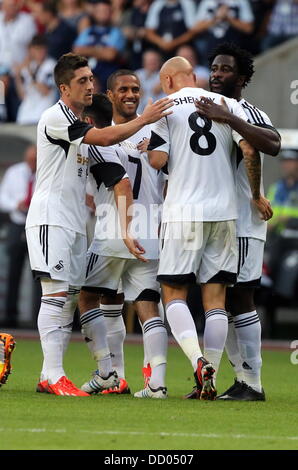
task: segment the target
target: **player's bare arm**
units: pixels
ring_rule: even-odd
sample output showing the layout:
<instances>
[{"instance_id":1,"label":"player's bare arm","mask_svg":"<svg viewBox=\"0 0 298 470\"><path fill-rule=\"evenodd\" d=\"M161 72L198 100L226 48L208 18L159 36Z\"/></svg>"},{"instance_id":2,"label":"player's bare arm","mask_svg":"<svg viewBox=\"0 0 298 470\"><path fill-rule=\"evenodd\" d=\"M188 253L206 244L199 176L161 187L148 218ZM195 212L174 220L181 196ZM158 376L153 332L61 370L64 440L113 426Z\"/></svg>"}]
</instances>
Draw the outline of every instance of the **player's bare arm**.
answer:
<instances>
[{"instance_id":1,"label":"player's bare arm","mask_svg":"<svg viewBox=\"0 0 298 470\"><path fill-rule=\"evenodd\" d=\"M258 150L270 155L275 156L279 153L281 142L279 134L273 129L256 126L249 123L238 117L229 111L224 98L221 98L222 105L216 104L211 98L201 97L200 101L197 101L196 106L199 113L209 118L218 122L227 124L241 135L252 145Z\"/></svg>"},{"instance_id":2,"label":"player's bare arm","mask_svg":"<svg viewBox=\"0 0 298 470\"><path fill-rule=\"evenodd\" d=\"M144 262L147 262L147 259L143 255L145 251L138 241L131 237L129 230L132 219L133 194L131 184L129 178L122 178L114 187L114 195L119 215L122 237L125 244L130 253L132 253L135 257Z\"/></svg>"},{"instance_id":3,"label":"player's bare arm","mask_svg":"<svg viewBox=\"0 0 298 470\"><path fill-rule=\"evenodd\" d=\"M254 149L249 143L242 139L239 144L243 154L244 162L252 194L252 203L260 213L263 220L268 220L272 217L273 213L270 203L270 201L263 197L260 192L261 176L261 161L259 152Z\"/></svg>"},{"instance_id":4,"label":"player's bare arm","mask_svg":"<svg viewBox=\"0 0 298 470\"><path fill-rule=\"evenodd\" d=\"M168 160L168 155L166 152L155 150L151 150L153 151L148 151L149 162L152 167L158 170L159 170L165 166Z\"/></svg>"},{"instance_id":5,"label":"player's bare arm","mask_svg":"<svg viewBox=\"0 0 298 470\"><path fill-rule=\"evenodd\" d=\"M157 100L154 104L150 99L144 110L142 115L138 116L137 118L125 123L113 126L106 127L102 129L92 128L86 134L83 142L90 145L110 146L123 141L130 137L140 130L144 126L153 123L166 116L173 113L170 109L173 105L173 101L167 97Z\"/></svg>"}]
</instances>

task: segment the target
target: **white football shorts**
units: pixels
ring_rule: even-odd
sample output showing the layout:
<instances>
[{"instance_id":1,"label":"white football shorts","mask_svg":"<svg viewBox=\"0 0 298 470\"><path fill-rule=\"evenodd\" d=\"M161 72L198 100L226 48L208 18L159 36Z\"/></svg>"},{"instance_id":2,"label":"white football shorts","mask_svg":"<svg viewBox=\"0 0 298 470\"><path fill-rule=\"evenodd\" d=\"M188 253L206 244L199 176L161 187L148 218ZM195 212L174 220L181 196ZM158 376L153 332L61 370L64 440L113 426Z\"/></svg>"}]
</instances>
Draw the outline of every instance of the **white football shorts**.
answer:
<instances>
[{"instance_id":1,"label":"white football shorts","mask_svg":"<svg viewBox=\"0 0 298 470\"><path fill-rule=\"evenodd\" d=\"M237 254L235 228L235 220L230 221L208 222L168 222L162 224L160 247L160 260L157 279L161 282L173 284L204 283L221 283L229 285L236 283L237 261Z\"/></svg>"},{"instance_id":2,"label":"white football shorts","mask_svg":"<svg viewBox=\"0 0 298 470\"><path fill-rule=\"evenodd\" d=\"M128 259L106 256L101 256L92 252L92 243L87 254L87 265L86 278L84 284L83 289L88 290L93 290L104 293L114 295L120 292L124 292L125 301L146 300L159 301L160 286L156 279L158 264L158 260L149 260L146 264L136 259ZM139 295L146 291L148 296L138 299Z\"/></svg>"},{"instance_id":3,"label":"white football shorts","mask_svg":"<svg viewBox=\"0 0 298 470\"><path fill-rule=\"evenodd\" d=\"M262 240L249 237L237 237L238 251L237 281L237 286L258 287L260 283L262 272L263 259L265 242Z\"/></svg>"},{"instance_id":4,"label":"white football shorts","mask_svg":"<svg viewBox=\"0 0 298 470\"><path fill-rule=\"evenodd\" d=\"M86 266L87 238L81 234L59 226L42 225L26 228L26 234L30 263L33 274L35 279L48 277L54 280L64 281L74 286L81 286L85 280Z\"/></svg>"}]
</instances>

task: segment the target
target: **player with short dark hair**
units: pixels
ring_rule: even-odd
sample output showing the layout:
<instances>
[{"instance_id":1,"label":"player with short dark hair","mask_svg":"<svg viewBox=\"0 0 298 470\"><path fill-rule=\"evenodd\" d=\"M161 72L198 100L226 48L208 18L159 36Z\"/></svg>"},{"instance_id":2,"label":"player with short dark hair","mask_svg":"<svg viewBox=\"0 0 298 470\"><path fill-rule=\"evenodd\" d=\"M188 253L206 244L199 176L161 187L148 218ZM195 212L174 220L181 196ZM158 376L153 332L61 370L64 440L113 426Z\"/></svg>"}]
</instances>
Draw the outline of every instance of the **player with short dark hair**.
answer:
<instances>
[{"instance_id":1,"label":"player with short dark hair","mask_svg":"<svg viewBox=\"0 0 298 470\"><path fill-rule=\"evenodd\" d=\"M109 82L108 95L113 105L113 120L115 124L127 122L133 119L138 115L137 111L140 100L141 88L141 83L136 73L130 70L122 69L113 73L109 78ZM145 126L139 131L129 138L130 141L134 142L142 153L143 161L147 171L147 175L150 181L150 189L152 201L159 205L163 203L163 194L165 182L164 175L160 172L156 172L149 164L147 148L151 133L151 126ZM148 352L146 346L146 341L144 341L144 356L142 372L144 379L144 386L146 387L150 380L151 374L151 369L148 357ZM164 321L164 312L161 302L158 306L159 315ZM154 312L156 306L151 304ZM147 302L147 308L151 305Z\"/></svg>"},{"instance_id":2,"label":"player with short dark hair","mask_svg":"<svg viewBox=\"0 0 298 470\"><path fill-rule=\"evenodd\" d=\"M256 210L251 204L252 194L246 172L242 153L238 151L235 157L235 171L237 187L238 215L236 227L238 250L238 259L237 282L233 287L227 289L227 310L229 314L229 329L225 348L236 373L235 384L217 398L222 400L261 401L265 400L265 394L261 384L261 326L254 300L255 289L260 285L264 247L266 236L266 221L261 219ZM251 81L254 71L252 54L231 43L224 43L216 48L209 59L210 69L210 90L219 93L228 98L235 98L241 106L251 124L241 123L250 129L246 138L251 143L260 151L272 155L277 155L280 147L280 137L266 113L248 102L241 96L242 90ZM204 116L227 123L233 126L237 118L231 116L229 111L224 107L210 102L198 104L200 111ZM261 187L261 191L263 195L262 169L264 156L262 153L258 165L253 169L254 179ZM189 394L188 398L193 398L193 394Z\"/></svg>"},{"instance_id":3,"label":"player with short dark hair","mask_svg":"<svg viewBox=\"0 0 298 470\"><path fill-rule=\"evenodd\" d=\"M161 196L156 192L159 176L148 164L145 154L139 151L136 143L126 140L113 148L127 173L133 187L134 213L132 220L132 231L138 223L143 233L139 235L141 245L145 248L144 263L132 258L119 236L117 226L115 204L111 191L107 191L102 183L104 171L109 171L109 164L105 155L105 149L98 146L90 146L88 151L91 162L90 172L93 177L94 196L98 218L95 228L94 238L88 251L88 260L86 280L80 295L79 304L84 335L93 354L95 345L90 339L93 330L86 331L85 317L97 311L105 315L108 328L108 335L113 364L120 377L120 386L113 389L110 393L129 393L128 385L125 379L123 357L123 341L126 333L121 314L122 308L115 304L120 280L126 301L134 303L143 331L144 344L152 370L150 381L151 386L134 395L143 398L166 398L165 375L167 344L167 335L165 327L158 313L158 304L160 300L159 285L156 280L158 252L158 221L152 222L153 211L161 201ZM108 94L115 93L116 88L138 88L140 83L128 70L125 75L118 76L115 82L115 88ZM101 391L102 382L101 377L101 366L92 379L81 388L89 393ZM95 125L100 126L102 120L103 108L98 105L85 109L84 113L93 119ZM132 99L128 91L127 98L129 104ZM131 107L136 111L138 100ZM117 164L110 159L110 166ZM97 161L96 166L91 160ZM95 171L101 165L101 170ZM154 181L151 180L154 172ZM102 217L105 210L106 216Z\"/></svg>"},{"instance_id":4,"label":"player with short dark hair","mask_svg":"<svg viewBox=\"0 0 298 470\"><path fill-rule=\"evenodd\" d=\"M36 185L26 221L26 232L31 268L36 278L41 279L42 293L41 305L38 318L38 325L44 357L43 371L38 387L39 391L47 391L55 395L89 396L80 390L67 378L63 368L63 357L67 344L63 331L68 330L70 336L73 313L72 309L64 307L78 292L84 280L85 271L86 235L86 210L85 206L86 182L88 171L88 159L82 158L79 147L83 143L106 146L112 145L129 137L148 123L153 122L166 113L170 104L169 100L160 100L153 104L148 105L143 114L131 122L122 125L98 129L84 122L80 118L84 107L92 103L93 87L93 75L84 58L70 53L61 56L56 65L55 72L61 98L55 105L45 111L39 120L37 132L37 166ZM126 233L124 240L130 252L137 257L140 256L139 245Z\"/></svg>"}]
</instances>

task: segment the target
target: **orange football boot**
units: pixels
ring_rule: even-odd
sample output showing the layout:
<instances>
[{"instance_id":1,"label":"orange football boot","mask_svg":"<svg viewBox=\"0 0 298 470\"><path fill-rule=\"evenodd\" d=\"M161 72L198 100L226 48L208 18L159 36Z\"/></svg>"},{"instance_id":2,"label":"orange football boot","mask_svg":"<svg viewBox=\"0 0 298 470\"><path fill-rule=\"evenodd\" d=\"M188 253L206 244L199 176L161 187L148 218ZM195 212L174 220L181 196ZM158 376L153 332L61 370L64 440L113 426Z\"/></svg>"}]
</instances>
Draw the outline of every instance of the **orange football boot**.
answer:
<instances>
[{"instance_id":1,"label":"orange football boot","mask_svg":"<svg viewBox=\"0 0 298 470\"><path fill-rule=\"evenodd\" d=\"M43 380L45 381L41 381L37 384L36 391L36 392L43 393L49 393L48 388L49 384L47 380Z\"/></svg>"},{"instance_id":2,"label":"orange football boot","mask_svg":"<svg viewBox=\"0 0 298 470\"><path fill-rule=\"evenodd\" d=\"M13 351L15 347L15 340L12 335L4 333L0 333L0 386L6 383L8 376L11 372L12 369L11 364L11 356Z\"/></svg>"},{"instance_id":3,"label":"orange football boot","mask_svg":"<svg viewBox=\"0 0 298 470\"><path fill-rule=\"evenodd\" d=\"M149 383L151 376L152 370L150 365L148 362L147 367L142 367L142 372L144 380L144 388L146 388L149 384Z\"/></svg>"},{"instance_id":4,"label":"orange football boot","mask_svg":"<svg viewBox=\"0 0 298 470\"><path fill-rule=\"evenodd\" d=\"M48 384L48 393L56 395L65 396L73 396L87 397L91 396L87 393L77 388L66 376L62 376L55 384Z\"/></svg>"},{"instance_id":5,"label":"orange football boot","mask_svg":"<svg viewBox=\"0 0 298 470\"><path fill-rule=\"evenodd\" d=\"M116 386L102 391L100 394L129 394L131 393L129 388L128 383L125 379L120 378L120 381L119 386Z\"/></svg>"}]
</instances>

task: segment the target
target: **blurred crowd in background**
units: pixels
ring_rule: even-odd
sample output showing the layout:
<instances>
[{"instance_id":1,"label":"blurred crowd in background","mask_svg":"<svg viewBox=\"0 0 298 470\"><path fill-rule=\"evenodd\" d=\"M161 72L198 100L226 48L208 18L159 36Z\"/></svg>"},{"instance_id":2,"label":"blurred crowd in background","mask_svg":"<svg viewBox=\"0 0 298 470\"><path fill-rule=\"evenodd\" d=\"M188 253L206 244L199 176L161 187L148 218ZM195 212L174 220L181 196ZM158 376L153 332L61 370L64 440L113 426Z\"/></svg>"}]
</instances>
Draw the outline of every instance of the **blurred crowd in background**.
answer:
<instances>
[{"instance_id":1,"label":"blurred crowd in background","mask_svg":"<svg viewBox=\"0 0 298 470\"><path fill-rule=\"evenodd\" d=\"M105 91L107 77L118 68L129 68L137 71L141 79L143 94L140 108L141 112L150 95L154 100L161 96L158 73L163 61L174 55L185 56L194 66L197 74L199 87L208 87L208 55L217 44L226 40L234 42L249 50L255 55L298 35L298 0L0 0L0 78L5 86L5 103L0 104L0 121L24 124L35 124L44 110L56 101L57 95L53 79L53 71L57 58L70 51L87 56L96 79L96 91Z\"/></svg>"}]
</instances>

